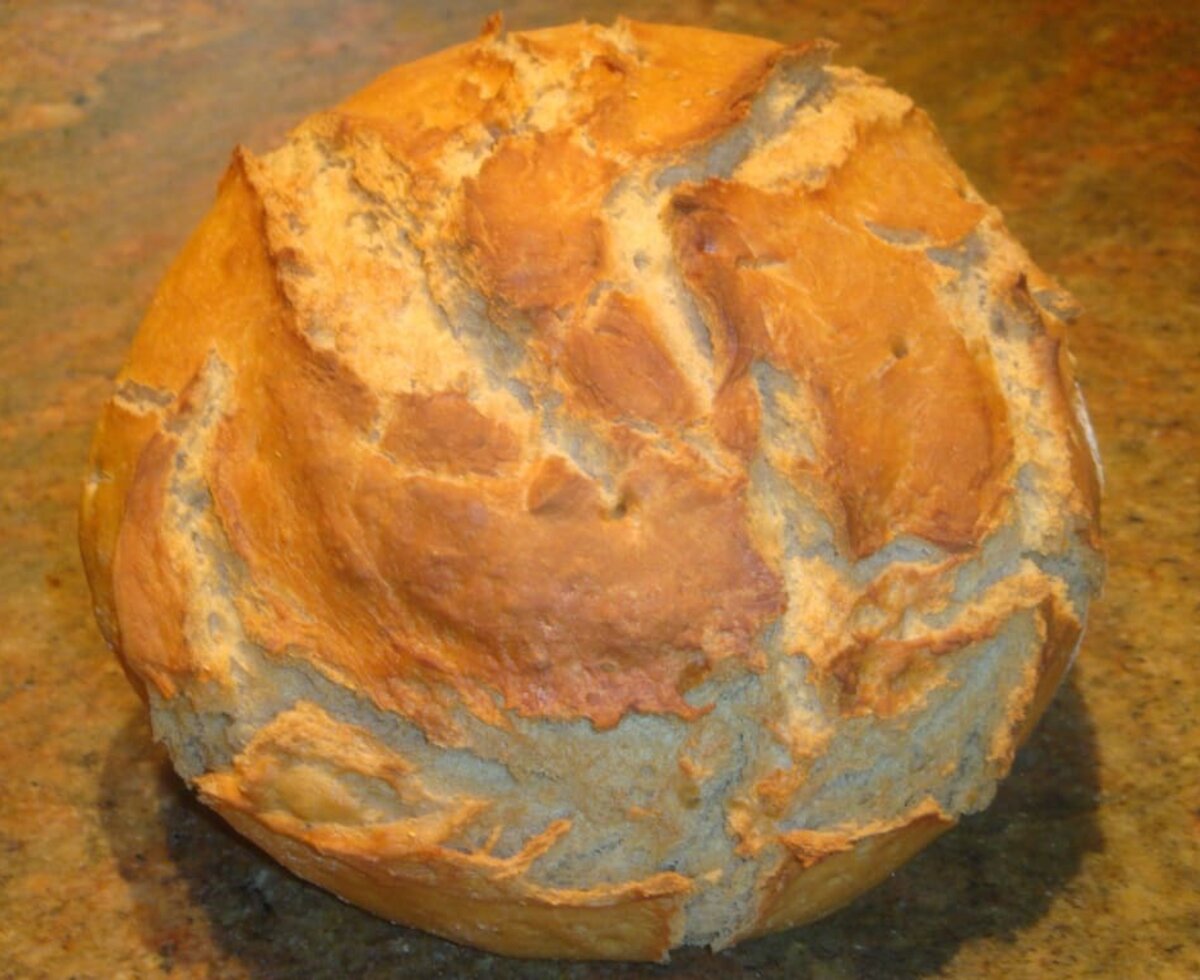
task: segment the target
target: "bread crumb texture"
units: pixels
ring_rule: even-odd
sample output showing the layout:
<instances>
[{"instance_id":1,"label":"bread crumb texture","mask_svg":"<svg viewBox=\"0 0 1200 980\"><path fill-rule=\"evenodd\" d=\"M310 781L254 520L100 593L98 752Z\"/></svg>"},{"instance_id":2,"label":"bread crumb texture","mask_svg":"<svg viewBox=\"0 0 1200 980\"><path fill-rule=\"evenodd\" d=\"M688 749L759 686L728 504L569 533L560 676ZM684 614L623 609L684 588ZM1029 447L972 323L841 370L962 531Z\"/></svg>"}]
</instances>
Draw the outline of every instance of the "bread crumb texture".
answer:
<instances>
[{"instance_id":1,"label":"bread crumb texture","mask_svg":"<svg viewBox=\"0 0 1200 980\"><path fill-rule=\"evenodd\" d=\"M162 283L99 425L84 498L81 540L102 628L141 688L180 773L235 827L301 875L388 918L509 955L662 960L678 944L722 945L825 915L880 879L963 813L985 806L1072 657L1100 577L1097 468L1088 427L1049 282L970 186L919 109L863 72L830 65L830 47L623 21L508 34L493 20L478 40L394 69L337 107L309 119L268 156L237 150L214 205Z\"/></svg>"}]
</instances>

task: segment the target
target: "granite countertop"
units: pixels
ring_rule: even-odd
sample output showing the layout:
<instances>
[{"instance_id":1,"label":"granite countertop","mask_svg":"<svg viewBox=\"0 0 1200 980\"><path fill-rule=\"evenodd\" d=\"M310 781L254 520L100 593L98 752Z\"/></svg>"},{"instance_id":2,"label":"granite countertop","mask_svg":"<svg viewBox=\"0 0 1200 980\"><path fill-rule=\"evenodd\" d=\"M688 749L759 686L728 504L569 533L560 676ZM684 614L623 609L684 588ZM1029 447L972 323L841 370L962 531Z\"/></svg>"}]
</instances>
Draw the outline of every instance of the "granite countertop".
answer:
<instances>
[{"instance_id":1,"label":"granite countertop","mask_svg":"<svg viewBox=\"0 0 1200 980\"><path fill-rule=\"evenodd\" d=\"M75 542L76 505L91 428L158 277L208 204L234 144L265 150L296 121L395 63L472 36L494 0L421 3L380 0L149 0L87 4L45 0L0 5L0 667L0 977L883 977L1200 976L1200 374L1200 4L1060 1L971 4L948 0L841 3L697 0L559 5L543 0L513 0L505 13L513 28L624 13L798 39L821 34L840 42L839 60L877 73L924 105L984 197L1002 207L1018 240L1090 310L1071 338L1106 463L1109 578L1076 667L990 810L967 820L870 895L827 921L718 954L685 950L668 967L518 962L491 957L378 921L290 877L195 805L152 741L143 709L95 628Z\"/></svg>"}]
</instances>

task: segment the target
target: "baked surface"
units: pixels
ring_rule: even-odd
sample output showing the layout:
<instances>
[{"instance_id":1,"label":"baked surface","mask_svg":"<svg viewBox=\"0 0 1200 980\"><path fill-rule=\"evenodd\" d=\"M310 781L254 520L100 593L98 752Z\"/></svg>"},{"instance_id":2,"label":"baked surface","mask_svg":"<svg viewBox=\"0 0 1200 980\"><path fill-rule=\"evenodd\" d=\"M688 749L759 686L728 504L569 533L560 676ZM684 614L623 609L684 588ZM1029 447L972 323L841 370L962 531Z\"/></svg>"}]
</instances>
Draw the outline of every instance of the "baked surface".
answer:
<instances>
[{"instance_id":1,"label":"baked surface","mask_svg":"<svg viewBox=\"0 0 1200 980\"><path fill-rule=\"evenodd\" d=\"M214 207L162 284L99 427L83 508L83 549L102 627L150 701L156 732L208 804L297 872L387 917L510 954L660 959L678 943L725 943L820 916L854 897L965 812L985 805L1068 664L1099 578L1096 465L1064 343L1070 303L1036 268L952 162L920 110L863 73L829 65L829 48L627 22L504 35L493 23L479 40L394 70L333 110L312 118L266 158L238 150Z\"/></svg>"}]
</instances>

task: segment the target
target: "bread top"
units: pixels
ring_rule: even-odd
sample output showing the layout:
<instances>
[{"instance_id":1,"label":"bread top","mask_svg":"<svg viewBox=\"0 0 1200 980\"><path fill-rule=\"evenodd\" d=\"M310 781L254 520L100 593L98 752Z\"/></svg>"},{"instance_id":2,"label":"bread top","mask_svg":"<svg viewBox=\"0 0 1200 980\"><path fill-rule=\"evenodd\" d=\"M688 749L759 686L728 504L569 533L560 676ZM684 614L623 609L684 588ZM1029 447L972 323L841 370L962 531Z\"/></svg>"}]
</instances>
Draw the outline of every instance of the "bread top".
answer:
<instances>
[{"instance_id":1,"label":"bread top","mask_svg":"<svg viewBox=\"0 0 1200 980\"><path fill-rule=\"evenodd\" d=\"M420 727L436 745L463 744L462 712L502 729L513 719L582 720L606 730L634 712L700 719L729 678L764 671L770 655L802 656L828 717L898 713L946 681L945 655L992 635L1015 609L1077 605L1097 573L1073 591L1034 560L1014 562L998 587L984 588L990 541L1010 556L1057 556L1097 547L1098 476L1058 317L1065 303L970 187L919 109L865 74L829 65L831 48L623 21L504 35L493 21L478 40L394 69L337 107L308 120L266 158L238 150L212 212L167 277L139 334L97 437L82 529L100 621L139 679L167 698L189 683L229 683L234 659L227 645L203 641L214 614L197 592L222 591L247 638L273 655L304 658L321 674ZM203 508L228 554L213 558L187 542L188 513ZM792 745L815 738L796 720Z\"/></svg>"}]
</instances>

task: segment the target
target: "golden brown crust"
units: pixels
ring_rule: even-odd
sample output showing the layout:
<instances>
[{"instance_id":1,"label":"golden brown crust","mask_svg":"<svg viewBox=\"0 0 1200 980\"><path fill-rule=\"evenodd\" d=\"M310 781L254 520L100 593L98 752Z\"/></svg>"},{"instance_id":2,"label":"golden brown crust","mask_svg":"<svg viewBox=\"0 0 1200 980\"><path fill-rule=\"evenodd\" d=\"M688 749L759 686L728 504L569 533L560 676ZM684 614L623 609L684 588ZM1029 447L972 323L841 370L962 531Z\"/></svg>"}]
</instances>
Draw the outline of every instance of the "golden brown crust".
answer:
<instances>
[{"instance_id":1,"label":"golden brown crust","mask_svg":"<svg viewBox=\"0 0 1200 980\"><path fill-rule=\"evenodd\" d=\"M361 866L360 852L323 851L320 844L291 840L292 825L273 821L229 805L214 796L205 800L243 835L300 875L356 905L386 918L503 955L519 957L662 961L675 943L683 882L677 875L630 885L599 895L583 893L514 901L503 890L459 897L447 894L443 881L414 881L382 874L380 865ZM412 861L433 864L429 854L415 854ZM459 877L447 868L441 872L443 879Z\"/></svg>"},{"instance_id":2,"label":"golden brown crust","mask_svg":"<svg viewBox=\"0 0 1200 980\"><path fill-rule=\"evenodd\" d=\"M337 110L352 128L358 124L380 133L399 156L412 161L418 169L434 160L442 149L465 130L483 129L487 126L511 124L518 109L511 101L512 63L496 54L487 43L476 42L455 46L422 59L397 66L342 103Z\"/></svg>"},{"instance_id":3,"label":"golden brown crust","mask_svg":"<svg viewBox=\"0 0 1200 980\"><path fill-rule=\"evenodd\" d=\"M638 297L615 291L607 294L587 320L571 329L563 342L561 368L572 389L585 406L616 422L624 420L645 421L662 428L676 428L694 419L698 411L690 385L668 353L658 335L652 310Z\"/></svg>"},{"instance_id":4,"label":"golden brown crust","mask_svg":"<svg viewBox=\"0 0 1200 980\"><path fill-rule=\"evenodd\" d=\"M135 673L144 681L154 685L162 696L171 696L177 692L176 678L189 672L191 664L184 632L186 602L183 590L165 548L160 531L164 523L165 485L172 468L178 441L162 434L154 435L141 455L128 497L126 518L121 525L112 566L113 600L118 619L124 626L121 635L121 651L135 666Z\"/></svg>"},{"instance_id":5,"label":"golden brown crust","mask_svg":"<svg viewBox=\"0 0 1200 980\"><path fill-rule=\"evenodd\" d=\"M733 940L738 941L789 926L811 922L839 909L869 888L882 881L897 868L955 823L930 800L898 820L841 831L791 831L781 837L787 851L773 876L764 885L761 905L753 925Z\"/></svg>"},{"instance_id":6,"label":"golden brown crust","mask_svg":"<svg viewBox=\"0 0 1200 980\"><path fill-rule=\"evenodd\" d=\"M606 252L605 227L598 210L615 174L614 164L587 151L568 133L504 139L465 188L464 245L472 256L485 293L526 313L568 307L579 301L604 268ZM527 189L535 182L542 188L537 209L531 208ZM554 216L554 221L542 221L539 216L541 207Z\"/></svg>"},{"instance_id":7,"label":"golden brown crust","mask_svg":"<svg viewBox=\"0 0 1200 980\"><path fill-rule=\"evenodd\" d=\"M763 899L753 925L733 941L773 932L780 927L807 923L834 912L883 879L956 823L954 818L929 799L899 819L879 824L836 829L786 831L778 837L788 853L761 889ZM1051 594L1035 609L1042 652L1025 673L1029 683L1013 689L1005 719L997 729L988 755L1005 772L1047 707L1072 660L1083 629L1061 597ZM786 778L768 781L767 794Z\"/></svg>"},{"instance_id":8,"label":"golden brown crust","mask_svg":"<svg viewBox=\"0 0 1200 980\"><path fill-rule=\"evenodd\" d=\"M1004 721L996 730L989 749L989 758L1005 772L1009 769L1019 748L1026 740L1050 703L1073 659L1083 632L1083 625L1063 596L1052 591L1036 609L1040 655L1026 670L1025 682L1014 689L1010 694Z\"/></svg>"},{"instance_id":9,"label":"golden brown crust","mask_svg":"<svg viewBox=\"0 0 1200 980\"><path fill-rule=\"evenodd\" d=\"M889 231L917 237L923 244L948 245L961 241L986 217L987 207L969 196L967 181L938 138L925 114L914 108L894 123L876 123L858 134L853 153L849 154L833 179L817 193L826 209L844 223L859 222Z\"/></svg>"},{"instance_id":10,"label":"golden brown crust","mask_svg":"<svg viewBox=\"0 0 1200 980\"><path fill-rule=\"evenodd\" d=\"M893 623L883 622L851 632L837 645L812 658L815 666L837 680L843 710L854 715L868 712L880 716L893 715L918 703L934 685L942 681L941 661L949 655L992 638L1015 615L1024 611L1037 610L1054 601L1061 605L1054 580L1027 561L1019 569L977 597L971 607L944 627L910 629L902 639L894 637ZM900 615L931 611L948 603L947 578L909 573L904 588L908 600L885 605Z\"/></svg>"},{"instance_id":11,"label":"golden brown crust","mask_svg":"<svg viewBox=\"0 0 1200 980\"><path fill-rule=\"evenodd\" d=\"M858 176L842 191L842 171L820 194L763 192L738 184L714 182L682 191L673 201L676 250L689 281L707 303L719 329L718 359L727 384L740 377L754 357L768 360L811 384L828 434L826 472L841 498L847 535L857 556L871 554L899 534L914 534L957 549L977 544L996 520L1011 452L1003 401L989 366L971 353L937 298L937 270L926 258L881 242L861 221L847 221L843 214L854 209Z\"/></svg>"},{"instance_id":12,"label":"golden brown crust","mask_svg":"<svg viewBox=\"0 0 1200 980\"><path fill-rule=\"evenodd\" d=\"M290 358L308 357L297 342L281 334L266 378L246 370L241 379L245 410L225 422L211 476L217 508L232 545L256 579L320 612L314 624L278 624L270 646L319 645L323 666L347 676L384 708L410 708L391 694L439 683L453 688L484 683L520 713L554 718L584 715L600 726L612 725L630 708L695 715L681 695L726 657L750 657L755 633L783 608L777 582L750 546L736 482L709 478L650 454L631 461L618 490L626 516L620 519L594 507L528 508L527 500L545 496L545 468L477 489L419 474L398 478L388 460L355 444L367 415L365 397L339 381L337 369L314 371ZM276 562L281 533L292 560L283 568ZM288 411L295 403L306 406L302 417ZM377 642L381 624L389 642Z\"/></svg>"},{"instance_id":13,"label":"golden brown crust","mask_svg":"<svg viewBox=\"0 0 1200 980\"><path fill-rule=\"evenodd\" d=\"M1101 480L1092 440L1087 431L1086 415L1067 344L1066 330L1063 324L1045 313L1031 295L1027 279L1037 271L1033 269L1029 275L1022 273L1017 276L1010 293L1014 305L1019 308L1019 318L1032 332L1032 344L1043 374L1047 380L1046 395L1050 402L1048 409L1055 421L1055 428L1065 433L1070 461L1070 490L1080 521L1079 527L1087 534L1093 547L1100 548L1100 514Z\"/></svg>"},{"instance_id":14,"label":"golden brown crust","mask_svg":"<svg viewBox=\"0 0 1200 980\"><path fill-rule=\"evenodd\" d=\"M245 227L261 227L261 215L245 178L243 157L237 153L222 183L214 206L174 262L158 290L135 338L126 365L117 379L118 394L108 405L95 435L89 463L91 475L85 487L80 526L81 547L100 623L128 668L132 657L121 633L129 624L118 614L117 593L121 587L113 564L127 509L135 518L148 508L161 508L161 498L150 502L141 488L143 507L128 504L135 487L134 475L146 448L161 433L171 404L196 376L211 350L233 361L239 347L234 339L241 325L259 323L266 311L263 305L275 303L273 286L260 293L249 285L254 281L274 282L269 261L252 237L248 241ZM132 405L119 392L128 384L154 396ZM179 643L152 656L174 658L187 655ZM126 575L133 578L155 574L136 563ZM205 321L195 329L182 328L201 309ZM230 278L248 283L245 289L227 289ZM135 581L130 589L144 588ZM166 684L161 675L155 683Z\"/></svg>"},{"instance_id":15,"label":"golden brown crust","mask_svg":"<svg viewBox=\"0 0 1200 980\"><path fill-rule=\"evenodd\" d=\"M111 647L119 650L122 645L116 605L113 563L125 505L140 453L159 427L157 412L134 412L114 399L105 406L97 426L89 463L89 474L85 482L80 518L81 552L93 599L93 605L102 634ZM144 685L132 671L126 670L140 693Z\"/></svg>"},{"instance_id":16,"label":"golden brown crust","mask_svg":"<svg viewBox=\"0 0 1200 980\"><path fill-rule=\"evenodd\" d=\"M662 959L680 941L721 944L824 915L870 885L990 793L1068 667L1098 575L1098 476L1060 322L1037 303L1046 282L973 192L919 110L861 73L826 67L829 49L624 21L508 35L491 19L479 40L396 69L300 129L271 157L237 152L213 208L163 282L97 431L81 519L81 542L102 628L155 710L156 728L210 806L298 873L382 915L511 955ZM868 793L830 798L836 766L866 774Z\"/></svg>"},{"instance_id":17,"label":"golden brown crust","mask_svg":"<svg viewBox=\"0 0 1200 980\"><path fill-rule=\"evenodd\" d=\"M360 728L335 721L315 706L303 702L261 731L227 771L204 776L197 782L203 799L240 831L301 875L376 913L454 939L515 956L550 956L569 948L580 958L663 960L675 935L682 902L692 887L684 876L667 872L643 880L583 889L547 888L531 884L525 872L571 829L569 821L554 822L508 857L494 856L487 847L472 851L450 847L449 840L487 806L482 800L443 800L429 794L413 766ZM390 811L401 808L420 815L395 820Z\"/></svg>"},{"instance_id":18,"label":"golden brown crust","mask_svg":"<svg viewBox=\"0 0 1200 980\"><path fill-rule=\"evenodd\" d=\"M511 467L520 459L520 444L515 434L504 424L481 413L464 394L452 390L427 394L398 394L393 402L391 417L380 444L382 449L397 459L414 467L463 475L470 473L491 476Z\"/></svg>"},{"instance_id":19,"label":"golden brown crust","mask_svg":"<svg viewBox=\"0 0 1200 980\"><path fill-rule=\"evenodd\" d=\"M653 155L679 150L718 135L746 117L750 109L750 98L761 89L784 49L776 43L764 39L621 20L617 30L625 29L635 52L615 62L622 84L599 103L588 127L590 135L608 152Z\"/></svg>"}]
</instances>

